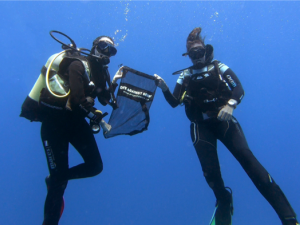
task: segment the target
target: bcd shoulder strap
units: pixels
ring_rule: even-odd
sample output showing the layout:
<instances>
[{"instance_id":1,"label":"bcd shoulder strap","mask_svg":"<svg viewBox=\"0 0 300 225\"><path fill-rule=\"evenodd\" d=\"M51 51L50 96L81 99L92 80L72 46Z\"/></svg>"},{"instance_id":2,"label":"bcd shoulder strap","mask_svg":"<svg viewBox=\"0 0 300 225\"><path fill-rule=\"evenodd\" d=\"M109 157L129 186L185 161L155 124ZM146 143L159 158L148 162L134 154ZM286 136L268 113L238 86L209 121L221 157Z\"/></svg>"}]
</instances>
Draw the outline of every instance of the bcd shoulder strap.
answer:
<instances>
[{"instance_id":1,"label":"bcd shoulder strap","mask_svg":"<svg viewBox=\"0 0 300 225\"><path fill-rule=\"evenodd\" d=\"M217 75L218 77L219 75L220 80L223 80L220 70L219 65L219 61L215 60L216 61L213 61L215 71Z\"/></svg>"}]
</instances>

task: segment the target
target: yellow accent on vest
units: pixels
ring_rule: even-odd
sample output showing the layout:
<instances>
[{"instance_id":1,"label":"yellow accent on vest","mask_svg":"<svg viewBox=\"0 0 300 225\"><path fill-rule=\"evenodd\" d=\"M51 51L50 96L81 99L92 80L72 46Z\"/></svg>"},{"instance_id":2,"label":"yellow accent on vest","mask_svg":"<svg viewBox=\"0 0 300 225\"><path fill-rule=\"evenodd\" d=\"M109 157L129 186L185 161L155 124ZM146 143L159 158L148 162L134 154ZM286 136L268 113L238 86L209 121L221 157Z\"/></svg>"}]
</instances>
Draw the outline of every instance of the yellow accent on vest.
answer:
<instances>
[{"instance_id":1,"label":"yellow accent on vest","mask_svg":"<svg viewBox=\"0 0 300 225\"><path fill-rule=\"evenodd\" d=\"M67 51L69 51L72 49L67 49L69 50L65 50L57 54L52 60L47 68L46 77L46 85L49 92L54 96L58 98L62 98L66 97L70 94L70 90L68 91L69 92L63 95L58 95L53 92L50 87L49 82L49 74L53 63L57 57L63 54Z\"/></svg>"}]
</instances>

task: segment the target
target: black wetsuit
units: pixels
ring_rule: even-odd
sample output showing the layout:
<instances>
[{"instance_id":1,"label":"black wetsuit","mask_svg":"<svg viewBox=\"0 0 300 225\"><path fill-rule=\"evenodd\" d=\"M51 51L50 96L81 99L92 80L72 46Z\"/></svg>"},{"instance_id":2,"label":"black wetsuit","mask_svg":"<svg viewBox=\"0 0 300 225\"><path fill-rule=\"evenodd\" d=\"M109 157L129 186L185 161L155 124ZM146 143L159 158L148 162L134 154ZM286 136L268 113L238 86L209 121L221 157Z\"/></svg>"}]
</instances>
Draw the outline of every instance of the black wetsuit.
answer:
<instances>
[{"instance_id":1,"label":"black wetsuit","mask_svg":"<svg viewBox=\"0 0 300 225\"><path fill-rule=\"evenodd\" d=\"M208 184L212 189L218 202L226 201L228 194L225 188L223 180L221 176L220 167L217 152L217 139L219 139L239 162L247 174L260 192L272 206L284 224L295 224L295 222L289 223L284 218L297 217L284 194L271 176L255 157L249 148L245 137L241 127L235 117L228 121L220 121L216 118L220 108L213 109L210 105L206 110L205 104L197 104L195 98L190 104L186 104L186 113L191 122L190 129L192 141L200 161L204 176ZM232 92L231 99L235 99L239 104L244 94L244 92L241 84L234 72L224 64L219 63L220 73L223 80L225 80ZM176 107L179 103L184 91L184 77L192 77L200 71L187 71L182 73L177 82L173 94L168 90L163 92L166 99L172 107ZM212 86L206 83L212 80L206 78L210 76L208 73L205 79L202 75L202 80L199 88ZM199 70L202 72L208 71L206 67ZM193 96L193 92L189 94Z\"/></svg>"},{"instance_id":2,"label":"black wetsuit","mask_svg":"<svg viewBox=\"0 0 300 225\"><path fill-rule=\"evenodd\" d=\"M62 72L62 76L68 77L70 89L70 100L72 111L50 109L42 122L41 131L41 136L47 160L50 173L50 179L46 180L48 191L45 203L44 214L44 221L43 225L57 225L59 220L63 196L68 180L90 177L99 174L103 168L101 157L92 131L81 110L79 104L84 105L87 109L92 106L86 103L86 98L88 94L89 86L89 81L85 74L85 69L83 65L79 60L75 60L68 65ZM69 169L68 158L68 154L69 142L75 148L82 157L85 162ZM99 101L104 99L107 94L105 88L105 81L99 78L93 81L100 87L97 93ZM101 71L97 69L97 65L94 65L94 69L91 70L94 77L101 76Z\"/></svg>"}]
</instances>

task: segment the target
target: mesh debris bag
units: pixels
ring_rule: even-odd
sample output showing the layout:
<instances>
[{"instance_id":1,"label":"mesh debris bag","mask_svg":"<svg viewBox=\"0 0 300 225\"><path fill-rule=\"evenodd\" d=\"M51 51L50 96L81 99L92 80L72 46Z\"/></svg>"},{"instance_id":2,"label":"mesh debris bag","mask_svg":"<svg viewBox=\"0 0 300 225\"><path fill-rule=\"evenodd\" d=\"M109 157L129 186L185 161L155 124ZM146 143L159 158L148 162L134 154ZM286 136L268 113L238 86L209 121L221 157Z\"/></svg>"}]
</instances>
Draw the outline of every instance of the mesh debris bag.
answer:
<instances>
[{"instance_id":1,"label":"mesh debris bag","mask_svg":"<svg viewBox=\"0 0 300 225\"><path fill-rule=\"evenodd\" d=\"M123 68L123 76L120 83L117 94L117 98L118 108L112 111L108 124L109 123L112 127L111 131L107 134L103 134L105 138L110 138L119 135L134 135L142 132L146 130L150 122L150 118L149 111L154 98L155 93L157 86L155 83L155 79L154 77L141 72L135 70L125 66Z\"/></svg>"}]
</instances>

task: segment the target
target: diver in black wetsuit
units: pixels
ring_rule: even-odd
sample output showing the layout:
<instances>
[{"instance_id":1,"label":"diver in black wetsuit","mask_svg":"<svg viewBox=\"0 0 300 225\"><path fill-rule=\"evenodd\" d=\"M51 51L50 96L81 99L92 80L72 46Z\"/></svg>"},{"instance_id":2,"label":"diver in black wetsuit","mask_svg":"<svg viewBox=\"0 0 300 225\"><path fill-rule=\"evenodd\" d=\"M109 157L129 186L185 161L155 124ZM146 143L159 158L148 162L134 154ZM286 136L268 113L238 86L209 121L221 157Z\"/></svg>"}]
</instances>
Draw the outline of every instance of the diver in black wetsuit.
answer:
<instances>
[{"instance_id":1,"label":"diver in black wetsuit","mask_svg":"<svg viewBox=\"0 0 300 225\"><path fill-rule=\"evenodd\" d=\"M103 105L107 104L110 98L110 93L106 88L105 72L102 66L109 63L109 57L116 55L116 51L113 40L109 37L105 36L99 36L93 43L93 47L90 52L96 56L100 54L106 55L104 62L94 57L87 57L74 55L64 58L59 65L59 69L58 74L68 81L70 89L70 95L68 99L60 100L53 100L52 103L58 103L59 106L51 105L46 101L54 97L47 93L47 89L43 89L40 99L40 105L44 106L41 130L41 136L47 159L50 175L46 178L46 182L48 191L45 203L43 225L57 225L61 215L64 205L63 195L69 180L95 176L101 172L103 168L102 160L91 128L85 119L87 117L100 124L104 131L109 131L111 127L102 120L103 116L102 112L94 108L94 98L98 97L99 102ZM84 162L69 169L68 158L68 148L70 142L83 158Z\"/></svg>"},{"instance_id":2,"label":"diver in black wetsuit","mask_svg":"<svg viewBox=\"0 0 300 225\"><path fill-rule=\"evenodd\" d=\"M186 113L191 123L190 130L193 143L200 161L205 179L213 191L216 198L216 209L210 224L213 225L230 225L233 212L232 194L231 189L225 186L221 175L219 162L217 152L217 138L221 141L239 162L256 187L274 209L278 215L283 225L294 225L298 224L295 214L284 194L271 176L255 157L249 148L241 127L236 118L232 116L233 111L241 101L244 95L244 91L240 82L232 70L226 65L216 61L212 61L213 57L213 49L211 45L204 45L204 40L200 37L201 28L197 27L189 35L186 42L187 51L184 55L189 55L192 62L193 66L182 71L172 94L165 82L162 78L156 75L158 87L161 88L166 99L171 106L175 107L182 103L185 104Z\"/></svg>"}]
</instances>

